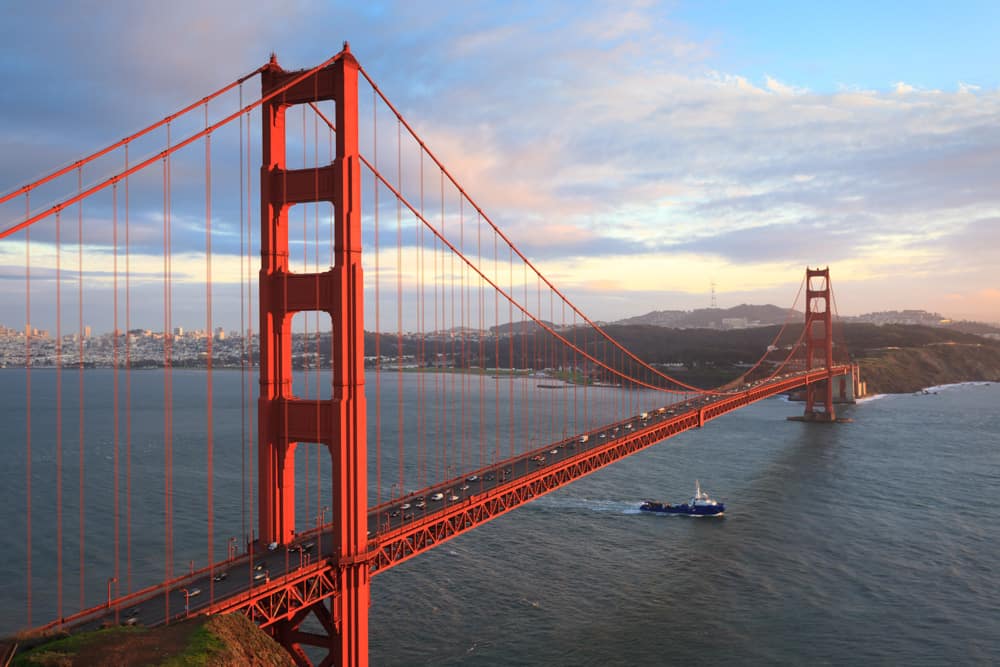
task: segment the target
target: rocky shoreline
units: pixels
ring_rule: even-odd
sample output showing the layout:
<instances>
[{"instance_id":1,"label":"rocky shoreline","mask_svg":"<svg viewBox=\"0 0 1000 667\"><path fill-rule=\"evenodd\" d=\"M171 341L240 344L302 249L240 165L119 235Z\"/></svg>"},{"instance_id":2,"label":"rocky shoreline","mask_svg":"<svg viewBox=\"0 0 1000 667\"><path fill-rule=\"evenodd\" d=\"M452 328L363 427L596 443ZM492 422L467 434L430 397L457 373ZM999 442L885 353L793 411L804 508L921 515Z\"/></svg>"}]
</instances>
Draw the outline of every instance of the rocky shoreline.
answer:
<instances>
[{"instance_id":1,"label":"rocky shoreline","mask_svg":"<svg viewBox=\"0 0 1000 667\"><path fill-rule=\"evenodd\" d=\"M918 347L893 347L867 351L857 359L861 372L861 377L867 382L868 394L901 393L911 393L935 386L956 383L981 381L1000 382L1000 346L989 344L961 343L940 343Z\"/></svg>"}]
</instances>

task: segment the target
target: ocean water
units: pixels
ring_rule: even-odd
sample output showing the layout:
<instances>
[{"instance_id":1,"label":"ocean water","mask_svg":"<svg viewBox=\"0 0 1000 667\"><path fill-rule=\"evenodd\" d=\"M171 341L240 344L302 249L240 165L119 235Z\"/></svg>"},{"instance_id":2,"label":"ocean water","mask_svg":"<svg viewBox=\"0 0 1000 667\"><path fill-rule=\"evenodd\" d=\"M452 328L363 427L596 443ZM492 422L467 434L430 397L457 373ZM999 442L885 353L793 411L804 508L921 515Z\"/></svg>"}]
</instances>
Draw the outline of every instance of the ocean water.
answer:
<instances>
[{"instance_id":1,"label":"ocean water","mask_svg":"<svg viewBox=\"0 0 1000 667\"><path fill-rule=\"evenodd\" d=\"M868 400L842 411L853 423L821 425L785 421L802 406L779 399L766 400L639 453L373 579L370 641L373 665L446 665L881 664L904 665L997 664L1000 650L1000 384L947 386L927 395L891 395ZM635 509L645 496L680 501L693 491L694 479L728 507L724 519L641 516Z\"/></svg>"},{"instance_id":2,"label":"ocean water","mask_svg":"<svg viewBox=\"0 0 1000 667\"><path fill-rule=\"evenodd\" d=\"M371 662L380 665L923 664L994 664L1000 650L1000 383L940 387L928 394L882 396L842 410L853 423L821 425L785 421L802 407L779 398L763 401L648 449L373 578L370 624ZM221 559L231 538L245 531L245 433L256 421L240 409L240 374L215 373L215 540L204 544L204 373L174 371L174 573L185 570L188 558L205 560L209 548ZM79 533L74 504L79 492L75 373L63 373L64 609L102 602L114 565L109 556L114 533L108 475L115 454L107 437L85 437L85 591L78 582ZM163 579L163 531L162 372L133 372L132 589ZM0 434L8 444L0 480L7 530L0 534L0 628L7 632L25 624L24 538L23 370L0 371ZM33 622L48 621L58 603L53 580L55 511L52 405L33 401ZM645 497L679 502L692 494L695 479L728 509L723 520L646 516L636 510ZM108 432L110 371L87 371L85 431ZM298 479L303 524L323 501L324 456L308 454ZM588 418L600 419L603 404L634 409L617 389L593 393ZM460 393L492 392L485 404L500 400L496 383L469 382ZM398 417L387 410L380 436L391 443ZM31 374L36 388L53 380L52 371ZM402 392L414 391L417 380L407 377Z\"/></svg>"}]
</instances>

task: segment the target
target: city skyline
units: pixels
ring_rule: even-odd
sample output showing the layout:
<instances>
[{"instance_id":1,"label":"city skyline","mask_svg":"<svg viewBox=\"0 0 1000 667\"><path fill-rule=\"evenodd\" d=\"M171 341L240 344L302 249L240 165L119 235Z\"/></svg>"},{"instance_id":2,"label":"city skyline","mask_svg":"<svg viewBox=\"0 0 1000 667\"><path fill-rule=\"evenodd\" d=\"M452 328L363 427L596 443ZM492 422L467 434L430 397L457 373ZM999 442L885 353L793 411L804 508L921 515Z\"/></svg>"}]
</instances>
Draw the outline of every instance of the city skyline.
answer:
<instances>
[{"instance_id":1,"label":"city skyline","mask_svg":"<svg viewBox=\"0 0 1000 667\"><path fill-rule=\"evenodd\" d=\"M902 13L852 2L829 10L776 2L751 9L732 4L633 2L611 8L599 4L473 5L456 11L434 5L379 3L349 9L302 2L295 14L255 7L234 22L225 3L211 7L112 4L90 11L67 4L49 21L28 6L11 9L0 47L12 69L4 97L0 191L5 192L137 129L261 64L272 49L286 68L314 66L350 39L353 51L465 187L541 270L592 318L610 321L652 310L705 308L714 281L721 306L760 302L789 306L805 265L829 265L843 314L923 308L957 319L1000 321L1000 290L993 273L1000 240L1000 198L994 186L1000 167L990 158L1000 147L1000 91L994 70L998 47L987 35L1000 10L985 2ZM228 330L237 328L238 255L225 244L225 211L220 211L215 319ZM204 307L192 298L204 286L176 286L172 322L193 329L204 320ZM19 249L1 248L7 278L15 278ZM177 274L194 273L197 262L178 255ZM133 287L139 309L152 282ZM43 54L29 48L31 42L52 44ZM132 317L154 323L155 315L136 311ZM17 314L2 310L0 320L17 323ZM43 292L35 301L40 311L50 305Z\"/></svg>"},{"instance_id":2,"label":"city skyline","mask_svg":"<svg viewBox=\"0 0 1000 667\"><path fill-rule=\"evenodd\" d=\"M849 316L837 317L835 321L872 323L878 325L889 324L912 324L926 326L946 326L962 322L1000 327L1000 322L966 321L952 319L943 314L922 310L905 310L901 311L876 311ZM688 313L704 313L716 310L720 312L722 328L749 328L773 326L774 322L751 321L744 317L731 318L734 323L728 323L724 315L733 308L712 307L680 311L650 311L609 322L599 321L595 323L602 326L634 324L633 320L665 312ZM513 320L481 328L471 325L458 325L441 329L421 330L404 330L402 334L407 336L438 335L462 331L473 333L485 333L523 323L525 320ZM54 338L55 331L27 324L19 328L0 321L0 337L19 337L30 330L33 337ZM241 337L246 333L257 337L256 320L248 330L218 326L212 331L212 338L222 340ZM162 337L164 333L162 328L133 323L128 330L119 327L118 336L124 336L128 334ZM178 338L204 338L208 335L205 329L196 327L173 326L172 335ZM102 330L85 323L83 330L83 339L110 336L115 332L111 329ZM293 335L329 334L330 328L317 328L312 320L308 329L301 326L293 330ZM81 329L70 327L62 331L62 338L77 340ZM704 328L699 325L653 324L667 328ZM385 329L381 333L387 336L398 336L400 332L396 329ZM581 323L564 325L553 323L556 328L571 328L585 325ZM365 328L367 333L376 333L371 329ZM748 305L753 309L761 305Z\"/></svg>"}]
</instances>

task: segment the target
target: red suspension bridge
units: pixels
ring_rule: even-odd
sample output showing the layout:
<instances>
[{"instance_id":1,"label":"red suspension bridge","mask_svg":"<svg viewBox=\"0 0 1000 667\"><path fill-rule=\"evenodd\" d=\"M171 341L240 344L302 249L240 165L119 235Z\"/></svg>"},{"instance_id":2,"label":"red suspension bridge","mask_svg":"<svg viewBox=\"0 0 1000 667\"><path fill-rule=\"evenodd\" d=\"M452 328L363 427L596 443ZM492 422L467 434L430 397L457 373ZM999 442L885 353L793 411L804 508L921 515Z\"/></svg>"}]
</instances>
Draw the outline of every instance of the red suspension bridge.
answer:
<instances>
[{"instance_id":1,"label":"red suspension bridge","mask_svg":"<svg viewBox=\"0 0 1000 667\"><path fill-rule=\"evenodd\" d=\"M5 382L18 398L8 406L18 478L7 500L23 555L22 613L3 618L5 629L86 627L111 622L169 623L195 613L243 612L278 640L299 664L367 664L370 578L491 519L653 444L772 395L805 388L805 420L835 421L834 399L851 397L857 377L834 327L834 304L828 269L808 270L788 318L755 364L729 384L712 390L691 387L641 359L585 315L513 243L467 193L344 46L343 52L309 70L285 72L275 60L157 123L0 198L4 303L22 313L25 327L1 328ZM801 297L806 322L792 321Z\"/></svg>"}]
</instances>

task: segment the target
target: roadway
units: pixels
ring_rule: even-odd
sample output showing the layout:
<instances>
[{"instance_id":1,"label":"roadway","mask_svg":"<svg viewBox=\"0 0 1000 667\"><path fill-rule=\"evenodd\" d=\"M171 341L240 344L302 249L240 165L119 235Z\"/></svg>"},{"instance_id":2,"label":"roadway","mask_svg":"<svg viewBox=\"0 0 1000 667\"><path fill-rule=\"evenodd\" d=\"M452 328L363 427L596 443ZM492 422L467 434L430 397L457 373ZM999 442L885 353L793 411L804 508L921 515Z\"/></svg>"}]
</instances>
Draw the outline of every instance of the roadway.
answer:
<instances>
[{"instance_id":1,"label":"roadway","mask_svg":"<svg viewBox=\"0 0 1000 667\"><path fill-rule=\"evenodd\" d=\"M231 554L230 558L213 566L113 601L110 607L91 609L53 624L85 629L120 623L153 626L195 614L219 601L238 596L254 589L267 589L272 581L326 559L336 560L332 529L328 526L298 535L295 543L270 549L256 542L249 545L245 554ZM652 429L661 422L686 418L703 411L718 402L732 402L734 393L696 397L633 416L491 465L393 500L371 509L368 515L368 538L377 545L380 534L403 532L412 525L425 524L461 505L466 504L505 487L514 487L524 478L557 466L576 456L605 447L619 439ZM762 385L787 384L805 373L789 373L770 382L742 385L737 391L747 392Z\"/></svg>"}]
</instances>

